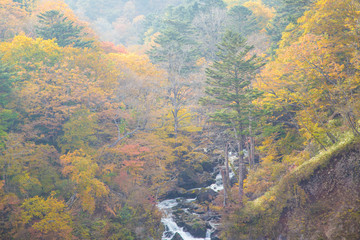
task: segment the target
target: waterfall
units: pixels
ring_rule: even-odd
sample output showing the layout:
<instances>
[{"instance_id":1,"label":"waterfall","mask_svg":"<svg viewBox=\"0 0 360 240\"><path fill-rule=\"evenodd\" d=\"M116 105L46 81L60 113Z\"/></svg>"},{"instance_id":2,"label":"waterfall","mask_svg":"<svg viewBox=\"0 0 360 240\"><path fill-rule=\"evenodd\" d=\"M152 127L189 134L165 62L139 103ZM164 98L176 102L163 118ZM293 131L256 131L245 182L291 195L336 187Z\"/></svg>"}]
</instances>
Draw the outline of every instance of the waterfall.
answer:
<instances>
[{"instance_id":1,"label":"waterfall","mask_svg":"<svg viewBox=\"0 0 360 240\"><path fill-rule=\"evenodd\" d=\"M217 225L210 221L206 222L212 227L207 229L205 238L197 238L193 236L188 232L185 231L183 227L179 227L177 223L175 222L173 214L173 209L178 207L180 201L183 201L189 203L197 200L195 199L174 198L176 199L168 199L161 202L157 205L159 209L163 212L163 216L162 220L161 220L165 227L165 230L162 237L162 240L171 240L177 232L184 240L211 240L211 235L216 229ZM219 192L224 189L222 178L220 170L215 178L215 183L214 183L204 188L211 189L216 192ZM229 152L229 160L232 165L237 158L238 157ZM236 175L234 173L231 168L229 174L230 179ZM190 212L188 208L181 208L186 212ZM195 212L191 214L196 214Z\"/></svg>"}]
</instances>

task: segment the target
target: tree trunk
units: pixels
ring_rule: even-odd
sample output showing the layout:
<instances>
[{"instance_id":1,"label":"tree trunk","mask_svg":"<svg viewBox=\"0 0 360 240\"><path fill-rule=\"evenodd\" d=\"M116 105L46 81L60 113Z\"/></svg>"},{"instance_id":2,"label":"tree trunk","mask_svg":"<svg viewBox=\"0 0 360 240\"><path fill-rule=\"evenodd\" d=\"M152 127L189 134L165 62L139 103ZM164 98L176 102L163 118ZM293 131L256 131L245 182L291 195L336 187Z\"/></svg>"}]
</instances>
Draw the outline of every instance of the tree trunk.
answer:
<instances>
[{"instance_id":1,"label":"tree trunk","mask_svg":"<svg viewBox=\"0 0 360 240\"><path fill-rule=\"evenodd\" d=\"M221 168L220 172L222 177L224 188L224 194L223 203L223 207L225 208L227 204L227 190L225 186L226 179L225 174L225 172L223 168Z\"/></svg>"},{"instance_id":2,"label":"tree trunk","mask_svg":"<svg viewBox=\"0 0 360 240\"><path fill-rule=\"evenodd\" d=\"M229 146L227 143L225 146L225 154L224 152L225 158L225 177L224 188L225 188L229 189L230 185L229 172L229 154L228 150Z\"/></svg>"},{"instance_id":3,"label":"tree trunk","mask_svg":"<svg viewBox=\"0 0 360 240\"><path fill-rule=\"evenodd\" d=\"M250 149L251 159L251 163L250 163L252 166L253 168L255 165L255 138L254 136L250 136Z\"/></svg>"},{"instance_id":4,"label":"tree trunk","mask_svg":"<svg viewBox=\"0 0 360 240\"><path fill-rule=\"evenodd\" d=\"M239 174L239 199L241 206L243 203L243 183L245 178L244 167L245 167L244 160L242 152L243 147L242 146L242 139L240 138L237 143L238 144L239 160L239 170L238 168Z\"/></svg>"}]
</instances>

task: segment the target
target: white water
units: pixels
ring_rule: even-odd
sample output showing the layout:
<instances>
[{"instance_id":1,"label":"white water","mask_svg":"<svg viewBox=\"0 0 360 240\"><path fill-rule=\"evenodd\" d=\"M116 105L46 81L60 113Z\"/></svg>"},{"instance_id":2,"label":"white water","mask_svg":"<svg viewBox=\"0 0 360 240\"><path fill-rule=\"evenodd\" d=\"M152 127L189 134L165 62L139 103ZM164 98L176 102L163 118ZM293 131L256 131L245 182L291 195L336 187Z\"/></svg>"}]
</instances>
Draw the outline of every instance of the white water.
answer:
<instances>
[{"instance_id":1,"label":"white water","mask_svg":"<svg viewBox=\"0 0 360 240\"><path fill-rule=\"evenodd\" d=\"M224 189L222 178L221 172L220 172L216 175L215 182L216 183L209 185L211 186L207 187L215 191L216 192L218 192ZM230 167L229 177L230 179L235 175Z\"/></svg>"},{"instance_id":2,"label":"white water","mask_svg":"<svg viewBox=\"0 0 360 240\"><path fill-rule=\"evenodd\" d=\"M179 199L171 199L162 201L158 205L159 209L163 211L163 217L161 221L165 227L165 232L163 233L162 240L171 240L177 232L184 240L211 240L211 234L216 228L216 226L210 222L209 223L212 227L212 229L207 229L206 236L205 238L197 238L193 237L190 233L184 231L184 229L179 227L173 218L172 212L172 208L177 207ZM223 184L221 173L220 172L216 175L215 182L206 188L211 189L218 192L224 189ZM229 154L229 160L232 164L237 157ZM230 179L235 175L231 168L229 175ZM186 199L185 201L189 203L196 200L196 199ZM187 208L182 210L187 211Z\"/></svg>"},{"instance_id":3,"label":"white water","mask_svg":"<svg viewBox=\"0 0 360 240\"><path fill-rule=\"evenodd\" d=\"M181 237L185 240L204 240L203 238L194 238L190 233L186 232L175 223L172 217L168 217L166 218L162 218L162 222L165 226L166 229L164 233L163 232L162 240L170 240L174 237L175 233L179 233ZM206 238L205 237L205 240L208 240L210 240L210 236Z\"/></svg>"},{"instance_id":4,"label":"white water","mask_svg":"<svg viewBox=\"0 0 360 240\"><path fill-rule=\"evenodd\" d=\"M177 206L178 204L178 200L176 199L168 199L170 200L165 200L161 202L157 205L163 212L164 216L161 221L164 224L165 228L165 232L163 233L162 240L171 240L177 232L178 233L179 233L181 237L185 240L203 240L203 238L194 238L190 233L186 232L176 224L172 217L171 210L172 208ZM185 201L189 203L190 202L197 200L195 199L186 199ZM205 238L205 240L210 240L210 236L211 232L210 232L208 237Z\"/></svg>"},{"instance_id":5,"label":"white water","mask_svg":"<svg viewBox=\"0 0 360 240\"><path fill-rule=\"evenodd\" d=\"M215 182L216 183L209 185L211 186L207 187L215 191L216 192L218 192L224 189L222 181L222 176L220 172L216 175Z\"/></svg>"},{"instance_id":6,"label":"white water","mask_svg":"<svg viewBox=\"0 0 360 240\"><path fill-rule=\"evenodd\" d=\"M165 230L162 237L162 240L171 240L177 232L184 240L211 240L211 235L212 231L216 228L213 227L212 229L207 229L206 236L205 238L196 238L192 236L189 232L185 232L183 228L179 227L175 221L174 221L172 213L172 208L176 207L179 203L180 198L176 199L171 199L165 200L161 202L157 205L159 209L163 211L163 216L164 216L161 221L164 225L165 226ZM220 172L216 177L216 183L215 183L208 187L209 188L213 189L214 191L219 191L223 189L221 176ZM196 200L196 198L194 199L185 199L186 203L192 202ZM185 212L188 209L184 209Z\"/></svg>"}]
</instances>

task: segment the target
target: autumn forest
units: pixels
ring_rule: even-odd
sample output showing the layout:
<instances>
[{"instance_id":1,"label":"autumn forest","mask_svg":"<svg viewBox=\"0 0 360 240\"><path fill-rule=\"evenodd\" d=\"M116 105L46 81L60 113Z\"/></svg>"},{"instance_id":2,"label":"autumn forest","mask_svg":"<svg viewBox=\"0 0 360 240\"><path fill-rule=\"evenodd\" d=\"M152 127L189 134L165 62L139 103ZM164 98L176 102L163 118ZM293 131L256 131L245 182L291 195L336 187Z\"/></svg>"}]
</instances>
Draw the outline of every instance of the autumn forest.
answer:
<instances>
[{"instance_id":1,"label":"autumn forest","mask_svg":"<svg viewBox=\"0 0 360 240\"><path fill-rule=\"evenodd\" d=\"M105 0L0 0L0 239L87 239L134 240L341 239L360 239L360 113L360 3L356 0Z\"/></svg>"}]
</instances>

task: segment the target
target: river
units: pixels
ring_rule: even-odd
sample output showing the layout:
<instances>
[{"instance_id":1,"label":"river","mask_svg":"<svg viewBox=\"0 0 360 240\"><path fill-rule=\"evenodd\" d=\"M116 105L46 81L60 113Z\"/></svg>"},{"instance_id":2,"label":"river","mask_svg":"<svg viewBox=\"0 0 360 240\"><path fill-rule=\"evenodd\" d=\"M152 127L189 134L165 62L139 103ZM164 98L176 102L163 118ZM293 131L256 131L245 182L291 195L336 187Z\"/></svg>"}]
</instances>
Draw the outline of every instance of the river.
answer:
<instances>
[{"instance_id":1,"label":"river","mask_svg":"<svg viewBox=\"0 0 360 240\"><path fill-rule=\"evenodd\" d=\"M179 207L179 203L191 203L196 201L196 198L193 199L177 198L174 199L168 199L158 203L158 208L163 212L163 216L162 220L161 220L165 227L165 230L162 237L162 240L172 240L176 233L181 236L183 240L211 240L211 235L216 229L217 223L212 220L207 221L207 225L208 227L206 232L206 236L203 238L197 238L193 236L188 232L185 231L183 227L179 227L174 218L173 212L179 209L192 214L197 214L193 212L188 208L183 208ZM216 175L215 182L204 189L211 189L217 192L223 190L223 186L222 177L220 172ZM231 177L235 176L231 171L230 176Z\"/></svg>"}]
</instances>

